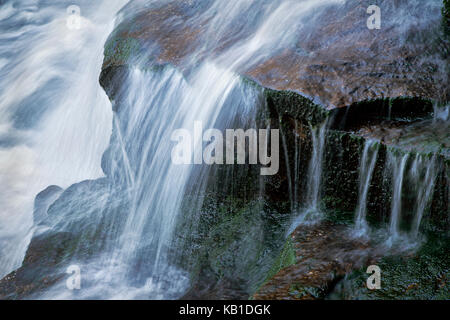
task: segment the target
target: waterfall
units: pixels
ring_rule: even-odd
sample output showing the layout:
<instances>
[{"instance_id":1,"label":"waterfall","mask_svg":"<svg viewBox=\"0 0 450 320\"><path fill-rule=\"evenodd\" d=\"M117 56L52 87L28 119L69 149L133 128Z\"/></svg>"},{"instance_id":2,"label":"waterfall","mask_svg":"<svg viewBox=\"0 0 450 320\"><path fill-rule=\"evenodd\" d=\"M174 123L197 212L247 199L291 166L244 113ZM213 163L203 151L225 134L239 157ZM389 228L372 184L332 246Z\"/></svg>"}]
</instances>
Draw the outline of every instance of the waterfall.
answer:
<instances>
[{"instance_id":1,"label":"waterfall","mask_svg":"<svg viewBox=\"0 0 450 320\"><path fill-rule=\"evenodd\" d=\"M0 9L0 123L0 278L20 266L32 234L33 222L33 204L35 195L52 184L66 188L74 183L87 179L95 179L104 175L100 167L101 157L109 142L112 120L111 103L98 82L103 56L103 46L114 25L115 15L127 0L75 1L81 8L80 29L69 29L68 24L69 14L67 1L56 0L51 2L45 1L2 1Z\"/></svg>"},{"instance_id":2,"label":"waterfall","mask_svg":"<svg viewBox=\"0 0 450 320\"><path fill-rule=\"evenodd\" d=\"M399 225L401 217L402 203L402 195L404 176L405 169L408 158L408 154L401 156L401 158L393 153L389 153L389 161L392 168L393 177L392 175L393 183L392 192L391 214L389 226L390 240L395 240L399 235Z\"/></svg>"},{"instance_id":3,"label":"waterfall","mask_svg":"<svg viewBox=\"0 0 450 320\"><path fill-rule=\"evenodd\" d=\"M423 155L417 155L413 163L410 171L410 175L417 189L414 218L411 230L411 236L415 239L417 239L422 218L427 207L432 197L437 173L437 168L435 156L427 160Z\"/></svg>"},{"instance_id":4,"label":"waterfall","mask_svg":"<svg viewBox=\"0 0 450 320\"><path fill-rule=\"evenodd\" d=\"M87 187L95 199L85 199L74 196L61 197L52 208L58 216L46 221L52 232L70 230L79 234L81 239L87 237L90 233L81 226L86 225L95 230L103 230L107 234L95 241L102 251L86 259L78 254L73 258L75 263L83 266L84 283L83 298L102 298L125 299L129 298L172 299L179 298L190 284L188 274L171 263L176 252L170 250L174 243L174 233L181 214L186 214L182 207L186 193L195 194L200 198L208 176L209 165L178 165L171 161L171 154L176 143L172 140L175 130L184 129L194 132L194 122L201 121L204 129L213 128L221 130L235 126L244 126L243 120L252 121L255 108L260 101L262 92L258 89L242 82L236 74L219 68L213 64L205 63L193 74L188 82L181 73L170 67L157 71L142 71L138 68L131 69L122 82L122 88L115 100L116 113L110 146L103 157L102 166L107 176L106 186L75 185L75 189ZM46 298L79 298L61 287L56 287L46 293ZM91 212L80 212L80 201L86 202ZM198 148L200 154L194 151L191 157L202 156L202 148ZM204 141L193 141L192 145L204 146ZM193 211L202 206L200 202Z\"/></svg>"},{"instance_id":5,"label":"waterfall","mask_svg":"<svg viewBox=\"0 0 450 320\"><path fill-rule=\"evenodd\" d=\"M355 230L358 236L361 236L366 234L368 230L368 225L366 220L367 208L367 198L373 173L377 159L378 152L379 148L379 144L373 140L366 140L363 153L360 161L359 174L359 195L355 219Z\"/></svg>"},{"instance_id":6,"label":"waterfall","mask_svg":"<svg viewBox=\"0 0 450 320\"><path fill-rule=\"evenodd\" d=\"M314 127L310 125L310 129L312 146L312 152L308 167L306 189L305 205L303 209L300 209L300 213L294 212L294 217L290 227L287 232L289 234L293 232L298 225L303 224L313 224L320 220L323 216L320 210L320 205L321 197L320 197L323 169L323 165L326 143L326 134L329 121L328 119L319 125Z\"/></svg>"},{"instance_id":7,"label":"waterfall","mask_svg":"<svg viewBox=\"0 0 450 320\"><path fill-rule=\"evenodd\" d=\"M19 267L17 274L1 281L0 295L13 289L13 297L32 299L180 299L190 289L204 291L198 278L228 298L227 281L256 289L268 276L297 255L299 236L282 246L286 220L284 191L287 184L294 221L288 234L301 223L313 224L326 216L321 212L323 175L326 155L329 121L310 125L311 155L303 171L302 164L305 135L298 135L298 122L323 116L311 104L335 100L339 105L348 101L322 88L304 86L301 69L288 71L281 87L279 61L305 66L313 74L325 76L336 68L344 70L330 75L334 85L354 67L352 61L327 66L328 55L322 54L327 46L340 48L338 42L366 30L365 21L348 32L340 32L332 25L327 27L322 14L343 13L342 19L356 6L346 0L211 0L205 1L151 0L78 0L73 3L64 0L2 0L0 4L0 208L0 279ZM259 177L259 194L253 167L243 166L247 179L237 182L241 172L231 163L220 169L205 163L204 147L217 139L211 131L223 133L226 129L252 129L276 114L290 122L280 127L286 170L272 180ZM389 228L390 241L399 237L402 218L402 191L409 190L406 182L413 182L415 199L411 235L417 238L437 180L438 157L417 156L409 166L409 156L388 153L392 182L392 198ZM316 274L324 284L339 280L342 268L349 272L364 260L353 249L378 259L377 250L343 239L304 260L331 270L331 276ZM379 143L368 139L362 149L359 172L359 196L355 216L355 233L361 236L368 232L367 212L369 192L379 152ZM347 138L356 132L356 126L384 126L384 119L372 120L372 107L368 105L370 115L359 118L357 98L368 93L356 88L352 93L348 127L355 132L340 132L334 150L352 159L356 140ZM354 199L339 199L345 191L328 183L326 189L336 193L326 199L345 219ZM337 178L353 193L353 160L347 165L333 163L333 170L346 170ZM65 276L69 266L80 267L82 282L81 290L68 290ZM173 161L176 144L194 148L187 156L194 164L180 164ZM399 120L403 103L389 103L389 119ZM355 261L331 263L323 256L340 252ZM311 100L298 103L292 90L300 85ZM449 119L449 108L436 108L434 123ZM282 93L264 89L240 74L259 79L269 88L287 90ZM311 231L321 236L324 229L339 233L347 227L328 229L328 222ZM106 67L102 70L105 41L116 25L107 47ZM310 41L310 30L316 27L319 41ZM295 273L322 271L309 265ZM284 131L294 120L296 136ZM307 170L304 195L300 190L303 185L299 178ZM393 130L402 130L404 121L396 121ZM415 22L402 14L401 24ZM69 26L77 10L77 26ZM98 83L99 73L109 98ZM191 139L173 133L187 132ZM315 240L305 250L315 250ZM230 185L232 192L221 192ZM330 290L319 290L320 297ZM327 91L324 101L320 91ZM271 99L280 93L281 99Z\"/></svg>"},{"instance_id":8,"label":"waterfall","mask_svg":"<svg viewBox=\"0 0 450 320\"><path fill-rule=\"evenodd\" d=\"M287 180L288 183L289 199L291 207L291 211L294 211L297 205L295 201L296 196L295 193L295 188L293 188L293 184L291 172L289 160L288 148L286 140L286 137L284 133L281 125L280 124L280 129L281 133L282 143L284 154L286 170L288 179ZM295 182L295 176L294 178L294 184ZM280 122L281 124L281 119Z\"/></svg>"},{"instance_id":9,"label":"waterfall","mask_svg":"<svg viewBox=\"0 0 450 320\"><path fill-rule=\"evenodd\" d=\"M176 165L170 160L173 146L171 136L175 129L185 128L194 132L193 123L199 120L205 128L224 128L238 115L245 118L255 107L257 102L257 90L253 95L248 90L245 96L242 92L242 85L237 75L207 63L200 68L189 85L177 72L170 70L164 71L162 77L144 73L136 69L132 73L125 100L130 104L120 107L129 112L121 122L127 122L122 138L133 167L134 185L131 192L130 209L116 249L114 253L116 257L112 261L118 260L128 265L129 273L134 267L134 259L142 259L136 255L147 247L152 248L146 258L151 276L148 280L155 284L162 281L171 283L170 290L181 294L184 290L178 285L179 279L172 275L172 279L166 279L169 266L168 256L178 218L181 213L181 205L195 167L190 165ZM151 294L154 298L172 297L166 285L160 292L154 290ZM194 144L202 145L203 141L195 141ZM120 152L111 152L115 154L120 156ZM220 113L224 108L227 113ZM132 119L131 123L125 119Z\"/></svg>"},{"instance_id":10,"label":"waterfall","mask_svg":"<svg viewBox=\"0 0 450 320\"><path fill-rule=\"evenodd\" d=\"M413 219L411 227L410 235L413 240L418 239L420 226L424 213L428 205L432 198L438 168L435 154L430 159L423 155L418 154L413 161L407 173L405 173L408 158L408 154L402 156L401 158L389 152L388 156L393 175L393 187L391 210L391 215L389 229L390 238L387 242L391 244L399 235L399 225L401 220L402 204L402 192L404 184L404 180L408 177L412 185L412 190L415 201L414 206Z\"/></svg>"},{"instance_id":11,"label":"waterfall","mask_svg":"<svg viewBox=\"0 0 450 320\"><path fill-rule=\"evenodd\" d=\"M276 7L263 7L261 22L249 37L239 42L215 58L199 64L194 60L195 67L187 80L172 71L164 70L162 78L144 73L137 66L120 96L127 103L119 106L120 112L131 112L121 120L121 143L112 146L107 154L113 157L109 160L109 168L118 163L115 172L107 172L108 176L118 177L121 186L125 181L135 181L130 192L128 213L111 257L106 258L113 269L125 263L125 269L116 284L129 284L126 276L138 268L146 297L157 298L176 298L185 291L188 282L185 273L171 265L170 253L175 227L182 213L181 206L186 192L201 194L201 190L188 190L194 183L204 187L205 181L191 181L192 177L202 177L206 179L208 175L197 173L208 168L199 169L188 165L175 165L170 162L170 136L175 129L182 128L193 130L194 122L200 121L205 128L233 128L238 118L241 124L255 116L255 108L262 93L257 89L243 85L236 72L283 47L288 42L295 40L292 34L286 35L280 42L279 33L294 24L301 24L311 11L325 5L343 2L339 0L307 1L299 3L284 1L275 3ZM315 206L319 200L320 180L325 140L326 122L314 130L314 168L311 172L311 178L315 184ZM123 180L123 148L132 167L132 179ZM235 1L227 2L217 1L213 6L234 5L233 11L246 3ZM222 20L222 15L214 15L214 20ZM220 12L230 14L229 10L221 8ZM193 143L201 146L201 140Z\"/></svg>"},{"instance_id":12,"label":"waterfall","mask_svg":"<svg viewBox=\"0 0 450 320\"><path fill-rule=\"evenodd\" d=\"M185 270L171 264L171 249L176 225L182 213L182 204L186 193L202 194L194 185L205 186L205 180L195 181L192 177L208 177L198 171L209 170L203 166L176 165L171 161L172 133L181 128L195 131L195 122L200 121L205 128L232 128L238 118L243 123L253 117L261 92L243 83L237 73L297 42L296 33L285 30L300 30L319 8L334 4L343 4L344 0L275 1L265 7L254 1L215 1L204 17L213 20L204 40L215 39L218 31L214 27L231 21L246 7L257 11L255 23L237 43L221 53L200 61L196 55L208 47L208 43L194 52L186 75L170 67L151 68L147 65L131 64L120 84L120 89L113 103L114 117L111 112L111 104L98 84L104 41L113 26L116 13L126 1L100 1L92 8L90 15L82 15L82 20L89 28L69 33L65 29L67 14L65 4L55 11L47 10L54 17L49 24L35 30L36 41L24 41L23 53L14 64L19 71L11 77L27 82L24 91L30 101L41 97L45 105L49 94L52 102L34 131L23 133L24 138L31 136L32 154L16 155L16 159L37 156L40 167L36 172L43 176L35 186L22 186L27 177L18 183L31 199L41 190L52 184L66 189L48 210L48 217L41 222L48 228L42 235L69 234L74 237L70 261L63 261L83 266L83 289L80 293L67 291L62 282L45 291L44 298L179 298L190 283ZM323 155L325 147L326 122L312 129L313 151L308 178L308 208L319 211ZM0 133L17 134L10 128L12 119L27 115L29 108L10 117L2 112L13 114L18 101L11 101L11 93L21 88L21 83L13 83L2 92ZM21 252L18 258L5 257L5 261L15 262L5 268L6 272L19 265L29 239L17 250L7 248L7 253ZM32 227L31 210L25 207L24 212L27 230ZM28 79L20 76L25 68L40 71ZM2 64L2 84L11 79L3 75L10 69ZM98 27L95 12L101 17ZM8 231L14 227L7 220ZM194 141L194 145L200 146L202 141ZM31 15L40 12L32 8ZM202 156L198 151L192 157Z\"/></svg>"},{"instance_id":13,"label":"waterfall","mask_svg":"<svg viewBox=\"0 0 450 320\"><path fill-rule=\"evenodd\" d=\"M298 210L298 191L300 183L299 176L300 167L301 163L301 157L300 153L301 147L301 139L300 139L298 131L299 129L297 120L295 120L295 138L295 144L294 165L294 210Z\"/></svg>"},{"instance_id":14,"label":"waterfall","mask_svg":"<svg viewBox=\"0 0 450 320\"><path fill-rule=\"evenodd\" d=\"M320 211L320 191L322 179L323 160L324 156L325 148L327 125L327 121L326 121L316 127L310 127L312 142L312 156L309 163L307 186L307 193L306 198L307 206L309 211L316 212Z\"/></svg>"}]
</instances>

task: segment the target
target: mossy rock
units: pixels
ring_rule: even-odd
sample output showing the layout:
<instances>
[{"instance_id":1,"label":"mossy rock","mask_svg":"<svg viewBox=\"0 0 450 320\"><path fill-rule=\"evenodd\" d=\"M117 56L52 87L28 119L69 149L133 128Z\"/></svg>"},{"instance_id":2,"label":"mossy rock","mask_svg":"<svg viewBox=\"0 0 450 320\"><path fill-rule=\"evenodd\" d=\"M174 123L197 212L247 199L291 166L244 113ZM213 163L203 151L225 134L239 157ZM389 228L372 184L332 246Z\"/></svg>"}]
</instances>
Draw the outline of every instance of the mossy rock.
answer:
<instances>
[{"instance_id":1,"label":"mossy rock","mask_svg":"<svg viewBox=\"0 0 450 320\"><path fill-rule=\"evenodd\" d=\"M104 54L105 56L103 69L112 65L116 66L125 65L127 64L132 56L137 54L141 49L141 45L138 39L130 38L132 37L122 38L113 36L109 39L105 45Z\"/></svg>"},{"instance_id":2,"label":"mossy rock","mask_svg":"<svg viewBox=\"0 0 450 320\"><path fill-rule=\"evenodd\" d=\"M296 259L296 255L292 241L290 237L286 240L286 241L281 252L277 258L274 262L267 275L265 282L266 282L274 276L281 270L292 265L296 264L297 260Z\"/></svg>"}]
</instances>

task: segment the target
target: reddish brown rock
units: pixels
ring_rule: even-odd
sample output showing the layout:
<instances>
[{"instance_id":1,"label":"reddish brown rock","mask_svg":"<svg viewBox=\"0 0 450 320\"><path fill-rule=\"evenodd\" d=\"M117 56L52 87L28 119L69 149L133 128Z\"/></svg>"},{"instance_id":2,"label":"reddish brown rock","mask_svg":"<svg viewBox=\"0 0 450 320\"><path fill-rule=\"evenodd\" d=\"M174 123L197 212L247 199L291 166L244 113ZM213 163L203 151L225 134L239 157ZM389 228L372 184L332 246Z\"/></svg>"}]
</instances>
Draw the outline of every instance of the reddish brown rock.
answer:
<instances>
[{"instance_id":1,"label":"reddish brown rock","mask_svg":"<svg viewBox=\"0 0 450 320\"><path fill-rule=\"evenodd\" d=\"M340 225L334 225L328 222L313 226L300 226L290 236L293 244L297 263L283 269L265 283L252 298L259 300L309 300L322 298L332 289L334 282L346 274L354 270L373 263L380 254L376 250L370 247L369 243L352 238L347 227Z\"/></svg>"},{"instance_id":2,"label":"reddish brown rock","mask_svg":"<svg viewBox=\"0 0 450 320\"><path fill-rule=\"evenodd\" d=\"M267 88L294 91L311 98L316 102L329 108L342 107L366 100L390 97L418 97L448 102L450 95L448 80L448 58L449 44L441 34L441 15L438 1L412 3L400 0L379 2L382 12L382 26L380 30L369 30L366 23L369 16L366 11L371 2L365 1L348 0L343 4L335 5L314 13L300 30L285 30L295 34L294 41L281 50L275 50L266 58L255 62L250 60L235 71L253 79ZM112 41L127 41L131 39L138 41L142 50L136 55L145 60L154 59L159 63L172 63L184 71L206 59L214 60L220 54L233 51L233 46L248 41L257 30L249 17L258 7L242 13L242 17L214 33L214 29L221 26L210 25L215 17L208 5L193 1L173 1L159 7L147 8L132 18L126 19L118 29ZM129 63L128 59L114 59L114 53L107 53L104 67Z\"/></svg>"}]
</instances>

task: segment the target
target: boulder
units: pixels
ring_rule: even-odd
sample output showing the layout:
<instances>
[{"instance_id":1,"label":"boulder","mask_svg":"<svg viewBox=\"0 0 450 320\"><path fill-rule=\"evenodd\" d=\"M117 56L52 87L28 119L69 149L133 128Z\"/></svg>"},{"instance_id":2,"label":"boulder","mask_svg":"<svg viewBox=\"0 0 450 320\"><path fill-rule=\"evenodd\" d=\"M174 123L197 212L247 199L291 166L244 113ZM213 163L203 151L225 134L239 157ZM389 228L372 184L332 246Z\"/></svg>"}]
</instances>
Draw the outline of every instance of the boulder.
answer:
<instances>
[{"instance_id":1,"label":"boulder","mask_svg":"<svg viewBox=\"0 0 450 320\"><path fill-rule=\"evenodd\" d=\"M377 1L381 11L381 28L370 30L367 25L369 1L333 1L327 6L319 6L298 17L299 23L294 23L291 29L284 30L285 34L274 34L270 31L278 24L267 25L263 23L282 13L282 6L261 5L229 9L225 3L222 7L214 2L202 3L195 1L170 1L158 6L149 6L133 14L128 14L107 43L104 71L109 68L128 64L169 63L178 67L186 73L202 61L211 60L228 67L243 54L247 57L234 67L236 72L257 82L267 88L296 92L329 109L347 106L363 101L376 99L406 97L417 97L438 101L448 101L450 96L448 81L449 66L448 62L449 42L444 35L442 25L442 1ZM253 52L251 45L258 35L268 43ZM231 21L221 21L215 10L236 10L222 16L228 17ZM272 35L274 42L269 42Z\"/></svg>"}]
</instances>

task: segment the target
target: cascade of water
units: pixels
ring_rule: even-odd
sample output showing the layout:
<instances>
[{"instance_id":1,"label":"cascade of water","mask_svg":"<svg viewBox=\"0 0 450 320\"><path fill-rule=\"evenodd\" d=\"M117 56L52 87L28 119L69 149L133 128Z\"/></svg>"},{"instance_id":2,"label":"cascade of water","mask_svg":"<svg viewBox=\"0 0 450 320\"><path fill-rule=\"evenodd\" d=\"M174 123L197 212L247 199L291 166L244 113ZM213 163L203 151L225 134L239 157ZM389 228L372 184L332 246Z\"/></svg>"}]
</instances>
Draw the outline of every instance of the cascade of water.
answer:
<instances>
[{"instance_id":1,"label":"cascade of water","mask_svg":"<svg viewBox=\"0 0 450 320\"><path fill-rule=\"evenodd\" d=\"M172 140L174 131L182 128L194 132L194 123L200 120L204 129L215 128L221 130L231 127L234 119L248 119L261 97L262 92L257 88L242 83L236 74L217 68L214 64L205 63L192 78L192 82L188 83L181 74L172 68L167 67L160 71L141 71L137 68L130 71L116 100L120 106L115 116L111 145L105 154L102 165L115 193L107 190L106 194L127 209L114 213L110 201L103 202L98 200L88 206L95 212L87 214L83 223L93 225L96 221L93 216L105 211L110 212L97 227L104 229L110 224L107 238L95 241L102 249L100 256L95 256L83 268L85 277L83 298L109 297L114 298L176 298L183 294L189 283L186 273L170 264L174 255L169 251L173 244L175 229L181 213L184 197L187 192L200 197L209 174L203 174L203 170L209 170L209 165L179 165L173 162L171 156L176 143ZM58 210L58 219L53 218L50 222L53 229L77 231L74 226L74 219L80 219L80 215L73 214L73 210L78 210L80 198L69 198L69 204ZM55 287L53 292L47 292L48 297L69 298L66 291ZM199 147L190 157L201 156L203 147ZM190 141L191 146L203 146L203 141ZM97 187L92 193L99 192L101 188ZM97 276L101 269L102 279ZM203 140L203 136L193 138ZM109 278L105 282L105 273ZM202 207L200 202L195 207Z\"/></svg>"},{"instance_id":2,"label":"cascade of water","mask_svg":"<svg viewBox=\"0 0 450 320\"><path fill-rule=\"evenodd\" d=\"M307 206L310 211L320 211L319 204L320 206L320 190L322 178L323 160L325 149L326 141L327 121L326 121L316 127L310 127L311 132L312 144L312 156L309 164L307 186L307 191L306 200Z\"/></svg>"},{"instance_id":3,"label":"cascade of water","mask_svg":"<svg viewBox=\"0 0 450 320\"><path fill-rule=\"evenodd\" d=\"M301 140L298 133L299 128L298 126L298 122L299 121L295 120L295 144L294 165L294 208L296 212L298 209L298 189L300 184L299 177L300 165L301 161L300 160Z\"/></svg>"},{"instance_id":4,"label":"cascade of water","mask_svg":"<svg viewBox=\"0 0 450 320\"><path fill-rule=\"evenodd\" d=\"M83 233L83 226L103 235L95 244L103 250L90 267L93 272L85 269L86 285L91 281L93 292L83 291L88 297L109 297L111 291L96 282L98 269L112 277L110 287L117 289L114 298L126 291L129 298L128 285L140 286L135 281L145 280L144 290L138 292L148 298L176 297L183 293L186 283L186 276L170 265L169 252L184 195L190 184L190 178L195 169L188 165L174 165L171 161L171 136L174 130L180 128L193 129L195 121L201 121L205 128L226 128L229 120L237 115L244 119L254 110L257 94L242 93L242 84L235 72L285 47L288 42L295 41L295 32L284 32L296 24L294 30L300 30L305 18L322 6L346 2L342 0L305 0L300 2L294 1L276 1L269 7L261 6L257 27L250 35L213 60L200 63L193 58L194 67L187 80L179 73L170 68L154 73L131 68L116 102L119 106L114 120L102 113L102 117L92 116L92 101L85 100L88 85L95 89L93 95L110 111L110 105L103 92L99 93L97 81L102 57L101 51L110 23L106 24L98 38L92 39L87 43L67 41L69 49L58 53L59 61L71 58L82 63L90 71L87 79L75 77L77 84L69 83L70 95L61 97L67 102L59 113L50 114L44 132L35 140L46 145L38 147L45 163L52 168L56 160L72 153L80 157L82 163L65 161L60 180L46 179L44 185L55 184L65 187L81 178L95 178L103 175L98 167L103 141L98 132L105 133L103 124L114 124L110 147L104 156L102 165L108 178L72 186L71 193L63 194L52 209L57 211L48 222L54 232L67 231ZM309 203L311 208L318 208L326 125L313 129L314 151L310 166ZM93 131L68 125L78 110L82 114L81 118L96 126ZM45 144L55 133L67 130L71 134L69 138L51 142L52 149ZM72 132L83 132L82 138L95 143L94 147L86 147ZM227 4L236 8L244 2L235 0L230 2L216 1L215 5ZM117 6L108 5L112 17L123 2L117 1ZM79 213L80 207L93 202L88 211ZM71 199L70 195L80 188L83 192ZM79 56L77 60L66 52L71 50ZM225 119L220 118L221 110L227 111ZM69 146L76 146L81 150L70 151ZM54 70L44 64L44 71ZM67 172L73 172L75 177L68 177ZM86 50L88 44L94 46L92 50ZM66 23L66 16L57 23ZM202 141L194 141L194 145L200 145ZM215 14L224 10L212 10ZM60 46L50 43L51 48ZM42 64L42 60L31 57ZM90 81L95 78L95 85Z\"/></svg>"},{"instance_id":5,"label":"cascade of water","mask_svg":"<svg viewBox=\"0 0 450 320\"><path fill-rule=\"evenodd\" d=\"M393 188L391 210L391 214L389 227L389 231L391 239L397 238L399 234L399 225L401 216L402 204L402 193L404 177L404 173L406 165L408 158L408 154L404 155L400 158L396 155L392 153L389 153L389 161L393 171Z\"/></svg>"},{"instance_id":6,"label":"cascade of water","mask_svg":"<svg viewBox=\"0 0 450 320\"><path fill-rule=\"evenodd\" d=\"M135 146L143 156L137 158L138 165L135 173L136 181L130 211L127 217L119 247L120 255L119 260L127 262L131 260L143 245L153 248L154 253L152 277L156 279L164 274L168 264L167 255L185 191L194 166L173 164L170 159L173 145L170 141L173 131L178 128L191 129L195 121L200 121L205 128L220 128L224 125L217 121L221 110L227 103L227 117L234 118L238 112L242 116L255 106L256 102L248 97L239 101L239 79L235 74L219 69L211 64L204 64L193 78L194 80L189 86L176 74L170 73L167 78L158 80L153 79L147 80L145 75L137 70L133 73L129 95L144 95L138 99L141 103L128 106L132 113L131 118L143 122L131 127L124 138L126 142L145 141L147 136L155 137L143 144L139 143ZM159 106L159 108L153 108L149 115L145 111L149 106ZM149 128L150 132L141 133L139 128ZM141 90L149 87L153 82L154 90ZM195 141L194 144L202 145L202 141ZM242 110L243 105L248 110Z\"/></svg>"},{"instance_id":7,"label":"cascade of water","mask_svg":"<svg viewBox=\"0 0 450 320\"><path fill-rule=\"evenodd\" d=\"M411 235L413 238L417 238L419 234L419 230L422 219L427 206L431 199L434 188L437 168L435 156L427 160L423 155L417 155L412 165L410 173L412 180L417 188L417 192L414 218L411 230Z\"/></svg>"},{"instance_id":8,"label":"cascade of water","mask_svg":"<svg viewBox=\"0 0 450 320\"><path fill-rule=\"evenodd\" d=\"M318 221L322 218L322 214L320 211L320 191L322 180L322 175L326 141L326 134L329 121L327 120L315 127L310 126L310 130L312 143L312 154L309 162L306 189L307 188L305 200L305 206L302 212L295 216L293 221L287 232L289 234L293 232L298 225L306 223L314 223Z\"/></svg>"},{"instance_id":9,"label":"cascade of water","mask_svg":"<svg viewBox=\"0 0 450 320\"><path fill-rule=\"evenodd\" d=\"M153 109L156 114L152 117L146 116L145 123L136 123L136 131L147 127L156 133L149 135L159 137L154 141L148 142L141 147L138 154L143 155L136 173L136 191L131 201L131 207L113 261L119 260L133 266L132 261L139 258L139 251L145 247L152 248L152 254L146 258L153 260L149 280L152 284L165 282L174 285L174 292L181 293L183 290L176 286L177 279L167 279L169 249L180 211L181 203L193 171L192 166L176 166L167 161L170 156L169 134L176 128L191 128L195 121L201 121L206 128L227 126L218 121L221 110L226 110L226 123L236 117L244 119L249 117L258 99L256 94L240 94L240 83L235 71L278 49L281 44L277 30L285 29L294 21L299 24L307 14L321 6L343 2L339 0L329 0L315 1L307 0L295 5L299 10L292 10L290 1L281 1L275 11L265 8L263 22L246 41L241 41L212 61L203 62L189 78L189 85L181 84L177 81L163 84L161 89L156 88L142 90L144 86L140 84L131 86L144 91L145 99L138 99L146 102L142 109ZM311 179L315 182L311 194L315 194L312 200L316 207L319 197L323 152L325 141L326 123L314 131L314 166L311 170ZM129 137L132 142L143 140L144 136L138 139ZM136 119L144 111L137 108ZM291 41L293 38L291 33L284 41ZM146 137L150 134L146 132L141 134ZM215 2L221 6L224 2ZM151 154L157 151L157 157ZM194 144L202 143L197 140Z\"/></svg>"},{"instance_id":10,"label":"cascade of water","mask_svg":"<svg viewBox=\"0 0 450 320\"><path fill-rule=\"evenodd\" d=\"M83 0L75 2L81 7L80 28L70 28L68 24L69 14L67 1L56 0L49 3L45 1L3 1L0 10L0 115L0 278L20 265L32 234L34 196L50 185L58 185L65 188L76 182L104 176L100 166L101 156L108 145L111 132L112 112L109 100L97 81L101 69L103 47L107 37L113 28L116 14L128 0L98 1Z\"/></svg>"},{"instance_id":11,"label":"cascade of water","mask_svg":"<svg viewBox=\"0 0 450 320\"><path fill-rule=\"evenodd\" d=\"M368 229L368 225L366 220L367 208L367 198L370 185L371 181L377 158L379 148L379 144L373 140L366 140L363 153L360 161L359 186L359 197L356 211L355 222L355 228L358 235L361 236L367 233Z\"/></svg>"},{"instance_id":12,"label":"cascade of water","mask_svg":"<svg viewBox=\"0 0 450 320\"><path fill-rule=\"evenodd\" d=\"M291 212L293 212L296 206L295 199L295 195L294 191L292 178L290 166L288 149L286 141L286 138L281 125L280 126L280 127L282 142L284 153L285 162L288 180L288 185L289 197L291 208Z\"/></svg>"}]
</instances>

